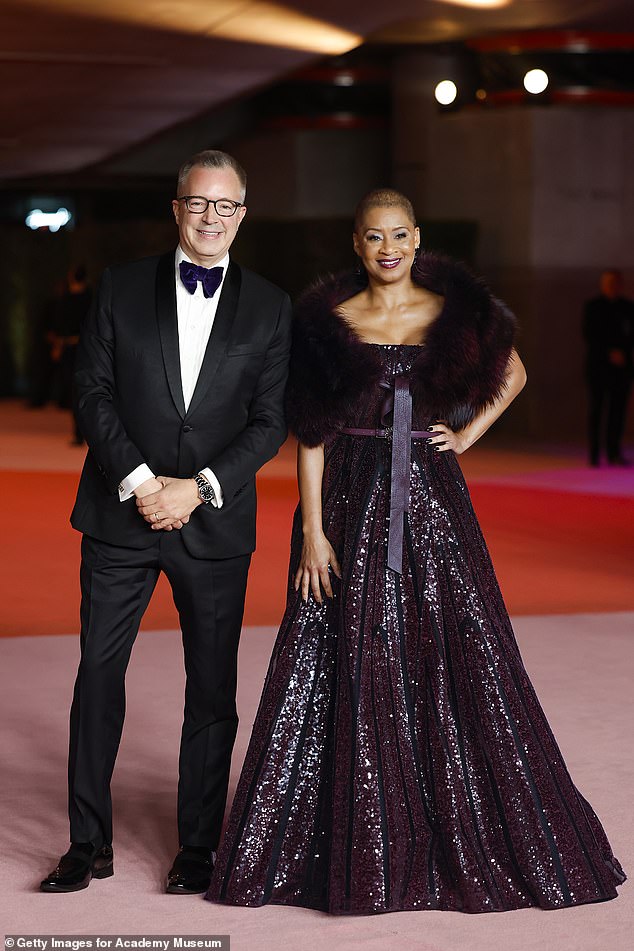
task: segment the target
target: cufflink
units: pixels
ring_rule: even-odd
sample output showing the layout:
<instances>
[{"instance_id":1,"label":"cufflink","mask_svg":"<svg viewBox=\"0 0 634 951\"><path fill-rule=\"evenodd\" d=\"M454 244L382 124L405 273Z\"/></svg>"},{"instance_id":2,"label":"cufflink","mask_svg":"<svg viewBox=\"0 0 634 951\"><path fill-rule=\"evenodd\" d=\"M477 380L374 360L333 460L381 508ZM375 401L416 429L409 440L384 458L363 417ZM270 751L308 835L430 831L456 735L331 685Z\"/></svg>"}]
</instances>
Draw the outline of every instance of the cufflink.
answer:
<instances>
[{"instance_id":1,"label":"cufflink","mask_svg":"<svg viewBox=\"0 0 634 951\"><path fill-rule=\"evenodd\" d=\"M121 494L124 490L123 483L119 483L118 488L118 490Z\"/></svg>"}]
</instances>

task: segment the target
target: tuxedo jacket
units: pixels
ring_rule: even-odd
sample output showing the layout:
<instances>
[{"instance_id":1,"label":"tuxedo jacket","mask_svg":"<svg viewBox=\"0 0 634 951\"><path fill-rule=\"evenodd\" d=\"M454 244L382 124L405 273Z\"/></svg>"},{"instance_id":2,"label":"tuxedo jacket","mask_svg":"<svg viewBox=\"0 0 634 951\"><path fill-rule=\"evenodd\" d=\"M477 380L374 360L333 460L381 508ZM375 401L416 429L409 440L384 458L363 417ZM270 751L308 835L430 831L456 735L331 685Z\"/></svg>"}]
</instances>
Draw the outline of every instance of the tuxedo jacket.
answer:
<instances>
[{"instance_id":1,"label":"tuxedo jacket","mask_svg":"<svg viewBox=\"0 0 634 951\"><path fill-rule=\"evenodd\" d=\"M186 412L181 383L175 283L175 253L106 269L80 336L74 380L78 420L89 448L70 521L75 529L110 544L139 549L155 543L156 534L138 513L135 500L119 501L118 484L143 462L158 476L191 477L207 466L213 470L223 490L224 504L219 510L210 504L197 506L182 531L183 543L195 558L229 558L254 551L256 510L255 473L276 453L287 435L283 407L289 357L291 307L288 295L264 279L230 261L195 391Z\"/></svg>"}]
</instances>

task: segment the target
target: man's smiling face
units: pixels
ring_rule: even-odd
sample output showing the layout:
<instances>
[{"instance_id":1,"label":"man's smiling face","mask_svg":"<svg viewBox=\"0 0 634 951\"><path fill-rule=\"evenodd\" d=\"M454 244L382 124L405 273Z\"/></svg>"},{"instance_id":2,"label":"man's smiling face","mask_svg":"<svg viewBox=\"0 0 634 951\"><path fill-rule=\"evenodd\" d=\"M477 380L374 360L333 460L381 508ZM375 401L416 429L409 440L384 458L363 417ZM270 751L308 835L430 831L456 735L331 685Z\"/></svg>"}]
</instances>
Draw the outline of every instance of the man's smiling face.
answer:
<instances>
[{"instance_id":1,"label":"man's smiling face","mask_svg":"<svg viewBox=\"0 0 634 951\"><path fill-rule=\"evenodd\" d=\"M194 263L208 268L214 266L224 257L231 245L246 211L246 207L239 207L232 217L224 217L217 214L212 203L204 214L194 214L188 211L184 201L174 200L172 204L175 218L178 226L180 243L183 250ZM194 166L179 190L179 196L198 196L209 199L229 199L236 202L242 202L243 196L239 180L233 168L222 168L218 169Z\"/></svg>"}]
</instances>

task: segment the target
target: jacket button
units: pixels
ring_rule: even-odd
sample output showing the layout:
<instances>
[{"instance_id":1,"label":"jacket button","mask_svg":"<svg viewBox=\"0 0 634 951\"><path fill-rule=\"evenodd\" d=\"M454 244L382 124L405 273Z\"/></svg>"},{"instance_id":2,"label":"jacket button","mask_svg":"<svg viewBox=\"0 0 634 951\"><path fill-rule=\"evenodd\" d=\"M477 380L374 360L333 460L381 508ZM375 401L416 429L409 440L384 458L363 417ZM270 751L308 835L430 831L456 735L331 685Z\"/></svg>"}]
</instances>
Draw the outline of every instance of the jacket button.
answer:
<instances>
[{"instance_id":1,"label":"jacket button","mask_svg":"<svg viewBox=\"0 0 634 951\"><path fill-rule=\"evenodd\" d=\"M190 433L192 430L194 428L188 425L184 425L182 429L183 433Z\"/></svg>"}]
</instances>

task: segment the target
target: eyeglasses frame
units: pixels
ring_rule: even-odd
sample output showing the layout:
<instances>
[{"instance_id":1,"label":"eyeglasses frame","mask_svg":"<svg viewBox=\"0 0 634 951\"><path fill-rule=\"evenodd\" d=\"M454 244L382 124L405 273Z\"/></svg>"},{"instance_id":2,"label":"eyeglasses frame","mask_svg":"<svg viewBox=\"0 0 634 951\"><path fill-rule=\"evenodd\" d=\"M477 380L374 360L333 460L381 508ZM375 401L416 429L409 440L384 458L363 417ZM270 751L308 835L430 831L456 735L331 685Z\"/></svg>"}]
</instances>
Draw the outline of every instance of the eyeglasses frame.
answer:
<instances>
[{"instance_id":1,"label":"eyeglasses frame","mask_svg":"<svg viewBox=\"0 0 634 951\"><path fill-rule=\"evenodd\" d=\"M214 206L215 213L224 218L234 217L238 209L246 205L242 202L238 202L232 199L224 198L214 200L198 195L191 195L187 196L177 196L176 201L184 201L188 212L192 214L201 215L207 212L210 204ZM198 212L190 210L187 202L192 199L196 199L207 202L207 207L203 210ZM217 203L223 201L232 203L235 207L231 214L227 215L222 215L217 208Z\"/></svg>"}]
</instances>

